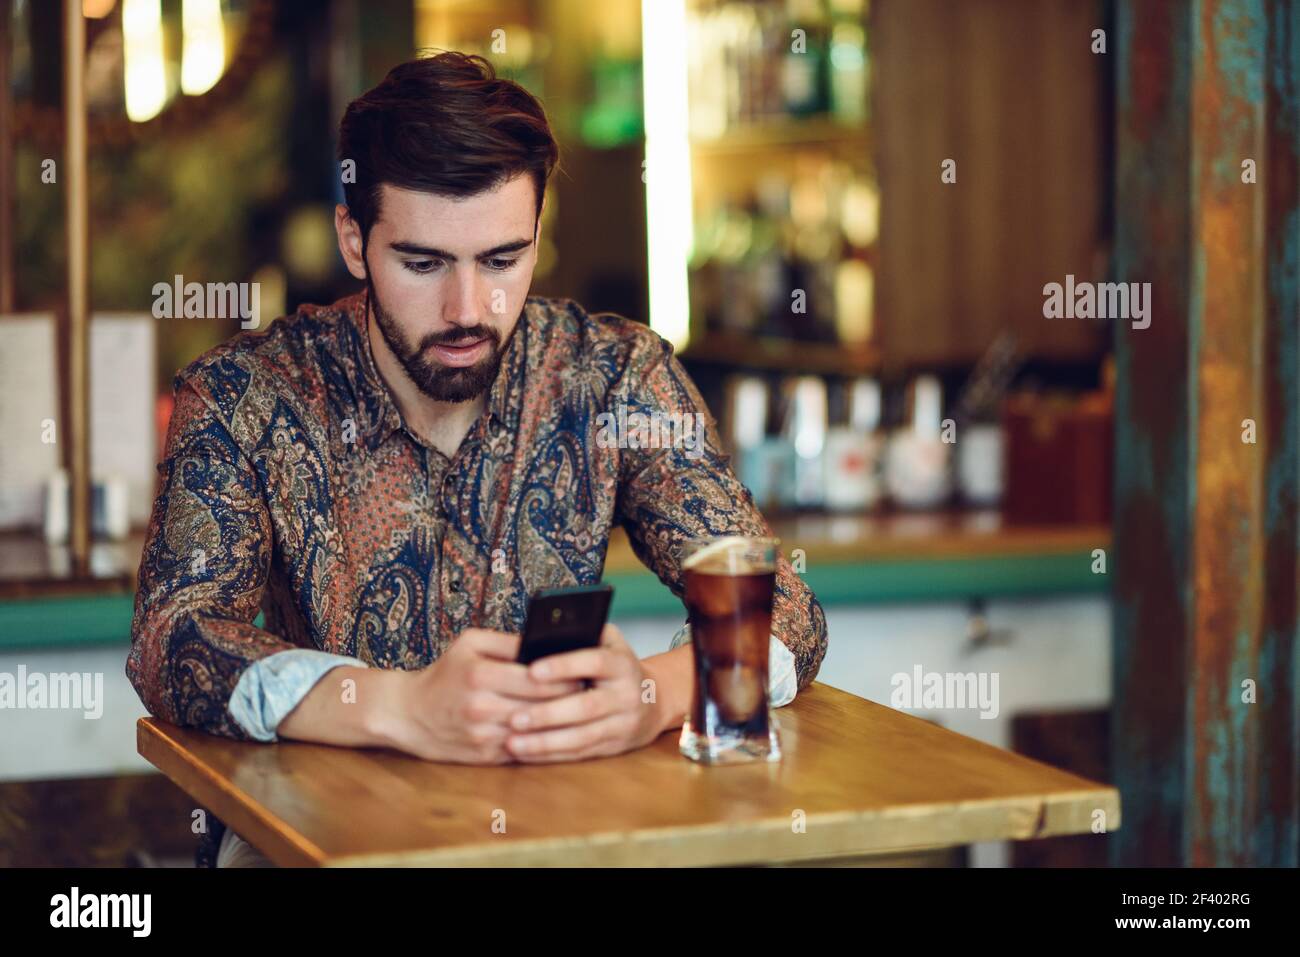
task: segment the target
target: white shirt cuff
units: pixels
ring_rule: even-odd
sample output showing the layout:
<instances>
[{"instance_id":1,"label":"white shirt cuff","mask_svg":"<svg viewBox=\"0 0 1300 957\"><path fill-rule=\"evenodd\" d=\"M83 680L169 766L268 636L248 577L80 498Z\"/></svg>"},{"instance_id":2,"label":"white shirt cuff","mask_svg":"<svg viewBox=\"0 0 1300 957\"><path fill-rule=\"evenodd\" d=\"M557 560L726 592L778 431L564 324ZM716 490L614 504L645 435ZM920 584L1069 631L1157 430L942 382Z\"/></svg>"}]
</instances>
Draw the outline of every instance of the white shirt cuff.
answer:
<instances>
[{"instance_id":1,"label":"white shirt cuff","mask_svg":"<svg viewBox=\"0 0 1300 957\"><path fill-rule=\"evenodd\" d=\"M270 655L249 666L241 676L230 698L228 709L234 721L255 740L269 742L278 740L276 730L281 721L295 708L326 672L340 665L369 666L357 659L313 649L290 649Z\"/></svg>"},{"instance_id":2,"label":"white shirt cuff","mask_svg":"<svg viewBox=\"0 0 1300 957\"><path fill-rule=\"evenodd\" d=\"M797 690L797 675L794 655L775 635L771 635L769 653L769 701L771 707L781 707L791 702L795 697ZM669 651L675 649L691 640L690 626L688 622L676 633L670 643Z\"/></svg>"}]
</instances>

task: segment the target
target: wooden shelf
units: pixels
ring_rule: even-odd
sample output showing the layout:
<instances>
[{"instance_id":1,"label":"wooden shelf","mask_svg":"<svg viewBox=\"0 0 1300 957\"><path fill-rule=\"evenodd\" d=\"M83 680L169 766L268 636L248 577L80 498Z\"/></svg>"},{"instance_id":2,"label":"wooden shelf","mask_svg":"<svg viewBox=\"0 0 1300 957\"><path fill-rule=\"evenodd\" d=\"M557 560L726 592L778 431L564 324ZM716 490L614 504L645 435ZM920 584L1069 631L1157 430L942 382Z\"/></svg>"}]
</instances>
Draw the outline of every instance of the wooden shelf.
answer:
<instances>
[{"instance_id":1,"label":"wooden shelf","mask_svg":"<svg viewBox=\"0 0 1300 957\"><path fill-rule=\"evenodd\" d=\"M772 370L850 376L873 372L879 368L879 350L868 344L857 345L756 337L733 333L708 333L692 340L679 356L686 361L710 362Z\"/></svg>"},{"instance_id":2,"label":"wooden shelf","mask_svg":"<svg viewBox=\"0 0 1300 957\"><path fill-rule=\"evenodd\" d=\"M779 150L802 146L835 146L847 144L866 149L870 143L870 133L867 124L849 124L826 117L816 117L803 120L782 119L734 127L717 138L693 139L691 143L692 152L698 157L721 156L754 151Z\"/></svg>"},{"instance_id":3,"label":"wooden shelf","mask_svg":"<svg viewBox=\"0 0 1300 957\"><path fill-rule=\"evenodd\" d=\"M130 594L134 592L143 546L143 530L136 530L126 540L118 542L96 541L91 544L90 571L79 573L73 569L71 551L68 545L49 546L36 532L0 532L0 600L15 600L32 598L104 594Z\"/></svg>"},{"instance_id":4,"label":"wooden shelf","mask_svg":"<svg viewBox=\"0 0 1300 957\"><path fill-rule=\"evenodd\" d=\"M936 561L1073 555L1111 546L1111 531L1105 525L1008 525L996 509L971 511L956 509L942 511L787 515L768 518L787 556L792 548L804 549L809 564L899 561ZM605 565L608 572L627 572L642 568L621 528L612 535Z\"/></svg>"}]
</instances>

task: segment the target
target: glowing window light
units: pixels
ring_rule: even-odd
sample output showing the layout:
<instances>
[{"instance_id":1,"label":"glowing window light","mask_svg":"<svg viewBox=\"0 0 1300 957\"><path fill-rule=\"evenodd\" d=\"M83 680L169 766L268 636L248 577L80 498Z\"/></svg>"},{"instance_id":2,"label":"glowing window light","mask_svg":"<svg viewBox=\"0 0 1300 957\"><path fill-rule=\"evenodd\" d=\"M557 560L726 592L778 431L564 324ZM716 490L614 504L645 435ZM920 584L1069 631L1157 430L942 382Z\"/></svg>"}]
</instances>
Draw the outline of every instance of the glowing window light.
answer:
<instances>
[{"instance_id":1,"label":"glowing window light","mask_svg":"<svg viewBox=\"0 0 1300 957\"><path fill-rule=\"evenodd\" d=\"M200 95L212 88L221 77L225 66L225 44L220 0L184 0L182 11L183 44L182 48L181 89L186 95Z\"/></svg>"},{"instance_id":2,"label":"glowing window light","mask_svg":"<svg viewBox=\"0 0 1300 957\"><path fill-rule=\"evenodd\" d=\"M128 118L136 122L144 122L157 115L166 103L166 82L160 0L124 0L122 12L122 25L124 49L125 101Z\"/></svg>"},{"instance_id":3,"label":"glowing window light","mask_svg":"<svg viewBox=\"0 0 1300 957\"><path fill-rule=\"evenodd\" d=\"M650 327L679 349L689 340L688 264L692 246L692 198L688 111L686 42L687 28L685 0L642 0L644 114L645 124L647 231Z\"/></svg>"}]
</instances>

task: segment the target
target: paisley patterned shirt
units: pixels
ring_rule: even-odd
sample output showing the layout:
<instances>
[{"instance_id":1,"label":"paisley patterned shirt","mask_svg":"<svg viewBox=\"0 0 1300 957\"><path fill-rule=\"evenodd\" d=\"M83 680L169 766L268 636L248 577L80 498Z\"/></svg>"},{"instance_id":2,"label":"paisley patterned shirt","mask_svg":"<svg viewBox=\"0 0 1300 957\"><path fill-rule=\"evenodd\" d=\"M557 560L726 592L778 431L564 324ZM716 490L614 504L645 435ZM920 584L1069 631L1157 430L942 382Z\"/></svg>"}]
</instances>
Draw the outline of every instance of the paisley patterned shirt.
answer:
<instances>
[{"instance_id":1,"label":"paisley patterned shirt","mask_svg":"<svg viewBox=\"0 0 1300 957\"><path fill-rule=\"evenodd\" d=\"M193 361L174 379L175 401L139 574L127 674L150 713L170 722L242 740L252 736L230 713L232 694L250 666L280 652L310 648L385 668L420 669L434 662L463 629L477 626L519 633L533 590L600 582L611 528L624 526L637 556L679 597L684 593L678 548L686 537L726 533L771 535L748 490L734 476L711 414L667 342L643 324L611 314L589 314L573 301L529 297L481 415L450 459L408 428L374 363L366 330L365 292L326 306L304 306L260 332L244 332ZM772 632L792 655L798 690L814 680L828 646L824 611L784 556L778 563ZM611 421L633 424L635 412L663 423L683 413L700 416L699 444L683 429L674 441L652 441L669 433L624 433L622 443L600 440Z\"/></svg>"}]
</instances>

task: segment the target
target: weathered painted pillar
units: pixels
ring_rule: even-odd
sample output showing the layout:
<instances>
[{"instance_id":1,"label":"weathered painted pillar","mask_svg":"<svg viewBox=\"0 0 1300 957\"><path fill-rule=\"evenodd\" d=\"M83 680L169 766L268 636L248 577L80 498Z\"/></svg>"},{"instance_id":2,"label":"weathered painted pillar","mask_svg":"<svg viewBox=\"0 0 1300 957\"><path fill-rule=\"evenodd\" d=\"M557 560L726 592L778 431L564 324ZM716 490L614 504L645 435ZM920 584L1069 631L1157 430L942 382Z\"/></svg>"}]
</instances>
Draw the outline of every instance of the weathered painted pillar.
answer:
<instances>
[{"instance_id":1,"label":"weathered painted pillar","mask_svg":"<svg viewBox=\"0 0 1300 957\"><path fill-rule=\"evenodd\" d=\"M1151 326L1117 325L1118 391L1116 413L1113 768L1123 801L1123 825L1114 840L1114 863L1123 865L1296 866L1300 858L1300 523L1300 347L1300 195L1300 0L1121 0L1117 10L1116 280L1151 284Z\"/></svg>"}]
</instances>

